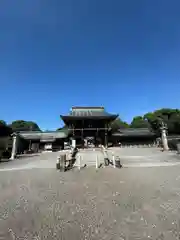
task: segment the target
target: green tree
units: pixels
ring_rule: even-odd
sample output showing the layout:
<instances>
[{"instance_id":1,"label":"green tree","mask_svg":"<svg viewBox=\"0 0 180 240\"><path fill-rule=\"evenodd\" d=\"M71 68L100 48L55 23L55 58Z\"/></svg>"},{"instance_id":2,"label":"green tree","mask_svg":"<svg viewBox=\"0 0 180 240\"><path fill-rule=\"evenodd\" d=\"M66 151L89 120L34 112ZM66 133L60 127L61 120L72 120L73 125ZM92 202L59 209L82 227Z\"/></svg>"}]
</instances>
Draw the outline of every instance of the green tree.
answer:
<instances>
[{"instance_id":1,"label":"green tree","mask_svg":"<svg viewBox=\"0 0 180 240\"><path fill-rule=\"evenodd\" d=\"M167 126L168 128L168 133L171 134L180 134L180 110L178 109L163 108L158 110L157 110L152 113L148 113L144 115L144 119L147 119L150 124L151 128L156 132L158 132L160 133L161 122L163 121Z\"/></svg>"},{"instance_id":2,"label":"green tree","mask_svg":"<svg viewBox=\"0 0 180 240\"><path fill-rule=\"evenodd\" d=\"M4 120L0 120L0 126L7 126L6 122Z\"/></svg>"},{"instance_id":3,"label":"green tree","mask_svg":"<svg viewBox=\"0 0 180 240\"><path fill-rule=\"evenodd\" d=\"M172 113L168 120L167 124L168 128L168 132L174 134L179 134L180 132L180 113L176 112L177 113Z\"/></svg>"},{"instance_id":4,"label":"green tree","mask_svg":"<svg viewBox=\"0 0 180 240\"><path fill-rule=\"evenodd\" d=\"M124 121L123 121L119 118L116 119L112 122L110 126L112 129L112 131L116 131L121 128L122 129L130 127L129 126L129 124Z\"/></svg>"},{"instance_id":5,"label":"green tree","mask_svg":"<svg viewBox=\"0 0 180 240\"><path fill-rule=\"evenodd\" d=\"M19 120L15 120L17 121L13 121L9 126L12 128L13 132L24 131L41 131L39 127L35 122L29 121Z\"/></svg>"},{"instance_id":6,"label":"green tree","mask_svg":"<svg viewBox=\"0 0 180 240\"><path fill-rule=\"evenodd\" d=\"M156 132L157 135L161 134L160 133L160 126L159 119L158 115L156 116L157 115L152 112L148 112L150 113L146 113L143 117L144 120L145 118L146 122L147 120L149 124L149 128L153 131Z\"/></svg>"},{"instance_id":7,"label":"green tree","mask_svg":"<svg viewBox=\"0 0 180 240\"><path fill-rule=\"evenodd\" d=\"M68 126L65 125L61 128L57 128L56 131L67 130L68 130Z\"/></svg>"},{"instance_id":8,"label":"green tree","mask_svg":"<svg viewBox=\"0 0 180 240\"><path fill-rule=\"evenodd\" d=\"M0 120L0 136L7 136L11 134L12 133L12 129L8 126L4 120Z\"/></svg>"},{"instance_id":9,"label":"green tree","mask_svg":"<svg viewBox=\"0 0 180 240\"><path fill-rule=\"evenodd\" d=\"M155 120L155 116L153 112L150 112L146 113L143 117L143 119L148 120L146 121L150 122Z\"/></svg>"},{"instance_id":10,"label":"green tree","mask_svg":"<svg viewBox=\"0 0 180 240\"><path fill-rule=\"evenodd\" d=\"M131 128L148 128L149 126L149 125L148 121L141 116L137 116L135 117L134 117L130 125Z\"/></svg>"}]
</instances>

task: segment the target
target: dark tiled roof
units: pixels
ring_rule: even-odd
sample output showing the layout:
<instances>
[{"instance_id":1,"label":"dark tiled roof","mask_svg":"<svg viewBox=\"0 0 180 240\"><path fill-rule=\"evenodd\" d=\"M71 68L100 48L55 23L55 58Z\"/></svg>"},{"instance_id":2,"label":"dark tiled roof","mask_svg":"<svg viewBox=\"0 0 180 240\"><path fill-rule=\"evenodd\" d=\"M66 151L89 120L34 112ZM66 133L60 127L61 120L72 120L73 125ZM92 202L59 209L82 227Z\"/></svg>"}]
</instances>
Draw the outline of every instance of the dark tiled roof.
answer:
<instances>
[{"instance_id":1,"label":"dark tiled roof","mask_svg":"<svg viewBox=\"0 0 180 240\"><path fill-rule=\"evenodd\" d=\"M72 111L70 114L70 116L75 116L79 117L78 116L83 117L87 117L94 116L92 117L96 116L98 117L99 116L110 116L112 115L104 111L95 111L89 110L87 111Z\"/></svg>"},{"instance_id":2,"label":"dark tiled roof","mask_svg":"<svg viewBox=\"0 0 180 240\"><path fill-rule=\"evenodd\" d=\"M70 112L68 116L73 117L110 117L115 115L109 113L105 111L104 107L73 107Z\"/></svg>"},{"instance_id":3,"label":"dark tiled roof","mask_svg":"<svg viewBox=\"0 0 180 240\"><path fill-rule=\"evenodd\" d=\"M113 136L127 136L131 137L142 136L154 136L155 134L147 128L129 128L127 129L119 129L117 132L113 133Z\"/></svg>"},{"instance_id":4,"label":"dark tiled roof","mask_svg":"<svg viewBox=\"0 0 180 240\"><path fill-rule=\"evenodd\" d=\"M30 132L20 132L18 133L20 136L21 137L28 140L34 140L49 141L47 140L52 141L59 138L66 138L68 136L68 132L63 130L59 131L45 132L32 131Z\"/></svg>"},{"instance_id":5,"label":"dark tiled roof","mask_svg":"<svg viewBox=\"0 0 180 240\"><path fill-rule=\"evenodd\" d=\"M72 110L75 110L73 111L78 110L99 110L104 111L105 109L105 108L101 106L98 106L94 107L96 106L91 106L85 107L75 106L77 107L72 107Z\"/></svg>"}]
</instances>

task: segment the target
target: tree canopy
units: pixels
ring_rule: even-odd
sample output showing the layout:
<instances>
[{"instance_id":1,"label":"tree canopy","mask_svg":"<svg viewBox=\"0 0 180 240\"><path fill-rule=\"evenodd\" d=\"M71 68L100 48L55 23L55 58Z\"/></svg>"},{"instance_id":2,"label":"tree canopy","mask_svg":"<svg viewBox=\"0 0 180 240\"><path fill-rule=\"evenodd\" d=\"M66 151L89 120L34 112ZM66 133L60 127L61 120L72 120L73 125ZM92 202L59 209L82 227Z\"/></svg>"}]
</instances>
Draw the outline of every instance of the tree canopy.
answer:
<instances>
[{"instance_id":1,"label":"tree canopy","mask_svg":"<svg viewBox=\"0 0 180 240\"><path fill-rule=\"evenodd\" d=\"M110 127L111 127L113 131L117 131L118 129L123 128L121 129L128 128L129 127L128 122L127 124L124 120L123 122L119 117L112 122Z\"/></svg>"},{"instance_id":2,"label":"tree canopy","mask_svg":"<svg viewBox=\"0 0 180 240\"><path fill-rule=\"evenodd\" d=\"M67 130L68 130L68 128L65 124L62 128L57 128L56 131Z\"/></svg>"},{"instance_id":3,"label":"tree canopy","mask_svg":"<svg viewBox=\"0 0 180 240\"><path fill-rule=\"evenodd\" d=\"M0 136L4 136L9 135L12 133L12 129L8 126L4 120L0 120Z\"/></svg>"},{"instance_id":4,"label":"tree canopy","mask_svg":"<svg viewBox=\"0 0 180 240\"><path fill-rule=\"evenodd\" d=\"M119 128L128 128L126 127L135 128L149 128L156 132L156 133L160 133L159 132L162 122L167 126L168 132L170 134L180 134L180 110L178 109L163 108L153 112L149 112L147 113L143 116L135 116L130 124L128 124L120 119L119 118L115 120L112 124L112 128L116 130Z\"/></svg>"},{"instance_id":5,"label":"tree canopy","mask_svg":"<svg viewBox=\"0 0 180 240\"><path fill-rule=\"evenodd\" d=\"M9 125L12 129L13 132L24 131L40 131L40 129L38 125L34 122L31 121L17 120L15 121L14 121Z\"/></svg>"},{"instance_id":6,"label":"tree canopy","mask_svg":"<svg viewBox=\"0 0 180 240\"><path fill-rule=\"evenodd\" d=\"M6 126L7 125L5 121L4 120L0 120L0 126Z\"/></svg>"},{"instance_id":7,"label":"tree canopy","mask_svg":"<svg viewBox=\"0 0 180 240\"><path fill-rule=\"evenodd\" d=\"M149 126L149 122L141 116L136 116L138 117L134 117L130 125L131 128L148 128Z\"/></svg>"},{"instance_id":8,"label":"tree canopy","mask_svg":"<svg viewBox=\"0 0 180 240\"><path fill-rule=\"evenodd\" d=\"M178 109L162 108L164 109L157 110L152 113L148 113L144 115L144 119L148 119L147 120L150 124L153 130L158 130L160 126L160 121L163 121L165 125L166 124L168 131L169 134L180 134L180 110Z\"/></svg>"}]
</instances>

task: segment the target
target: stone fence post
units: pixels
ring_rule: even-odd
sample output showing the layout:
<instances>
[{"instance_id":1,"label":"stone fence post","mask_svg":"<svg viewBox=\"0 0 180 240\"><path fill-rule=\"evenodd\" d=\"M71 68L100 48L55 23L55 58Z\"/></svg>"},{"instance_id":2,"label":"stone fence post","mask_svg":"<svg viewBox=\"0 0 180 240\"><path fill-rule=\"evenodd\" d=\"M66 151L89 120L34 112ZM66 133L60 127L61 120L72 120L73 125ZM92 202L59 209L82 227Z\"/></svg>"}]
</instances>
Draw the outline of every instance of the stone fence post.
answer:
<instances>
[{"instance_id":1,"label":"stone fence post","mask_svg":"<svg viewBox=\"0 0 180 240\"><path fill-rule=\"evenodd\" d=\"M161 134L163 149L164 151L168 151L169 150L167 137L166 133L166 129L164 128L161 129Z\"/></svg>"},{"instance_id":2,"label":"stone fence post","mask_svg":"<svg viewBox=\"0 0 180 240\"><path fill-rule=\"evenodd\" d=\"M17 152L17 135L14 135L13 138L12 150L11 154L11 158L9 159L14 160Z\"/></svg>"}]
</instances>

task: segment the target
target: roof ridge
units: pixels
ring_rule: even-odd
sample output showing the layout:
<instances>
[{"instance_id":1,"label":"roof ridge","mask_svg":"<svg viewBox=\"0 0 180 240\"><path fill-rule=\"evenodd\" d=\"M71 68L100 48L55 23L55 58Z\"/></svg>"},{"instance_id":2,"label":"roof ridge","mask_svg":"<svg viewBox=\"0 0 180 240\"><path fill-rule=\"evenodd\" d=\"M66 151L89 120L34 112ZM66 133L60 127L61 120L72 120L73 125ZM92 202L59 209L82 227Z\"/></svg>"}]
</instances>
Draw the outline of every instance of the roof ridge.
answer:
<instances>
[{"instance_id":1,"label":"roof ridge","mask_svg":"<svg viewBox=\"0 0 180 240\"><path fill-rule=\"evenodd\" d=\"M75 106L73 107L72 108L72 109L77 108L77 109L86 108L84 109L92 108L90 109L96 108L94 109L98 108L103 109L105 108L102 106Z\"/></svg>"},{"instance_id":2,"label":"roof ridge","mask_svg":"<svg viewBox=\"0 0 180 240\"><path fill-rule=\"evenodd\" d=\"M72 107L70 111L72 112L75 111L79 111L77 110L84 111L82 110L87 111L91 111L96 110L97 112L97 110L101 111L105 111L105 108L103 107Z\"/></svg>"},{"instance_id":3,"label":"roof ridge","mask_svg":"<svg viewBox=\"0 0 180 240\"><path fill-rule=\"evenodd\" d=\"M53 131L21 131L17 132L20 134L23 133L27 134L40 133L40 134L47 133L57 133L55 132L59 133L57 132L63 132L69 130L67 129L61 129L63 130Z\"/></svg>"}]
</instances>

